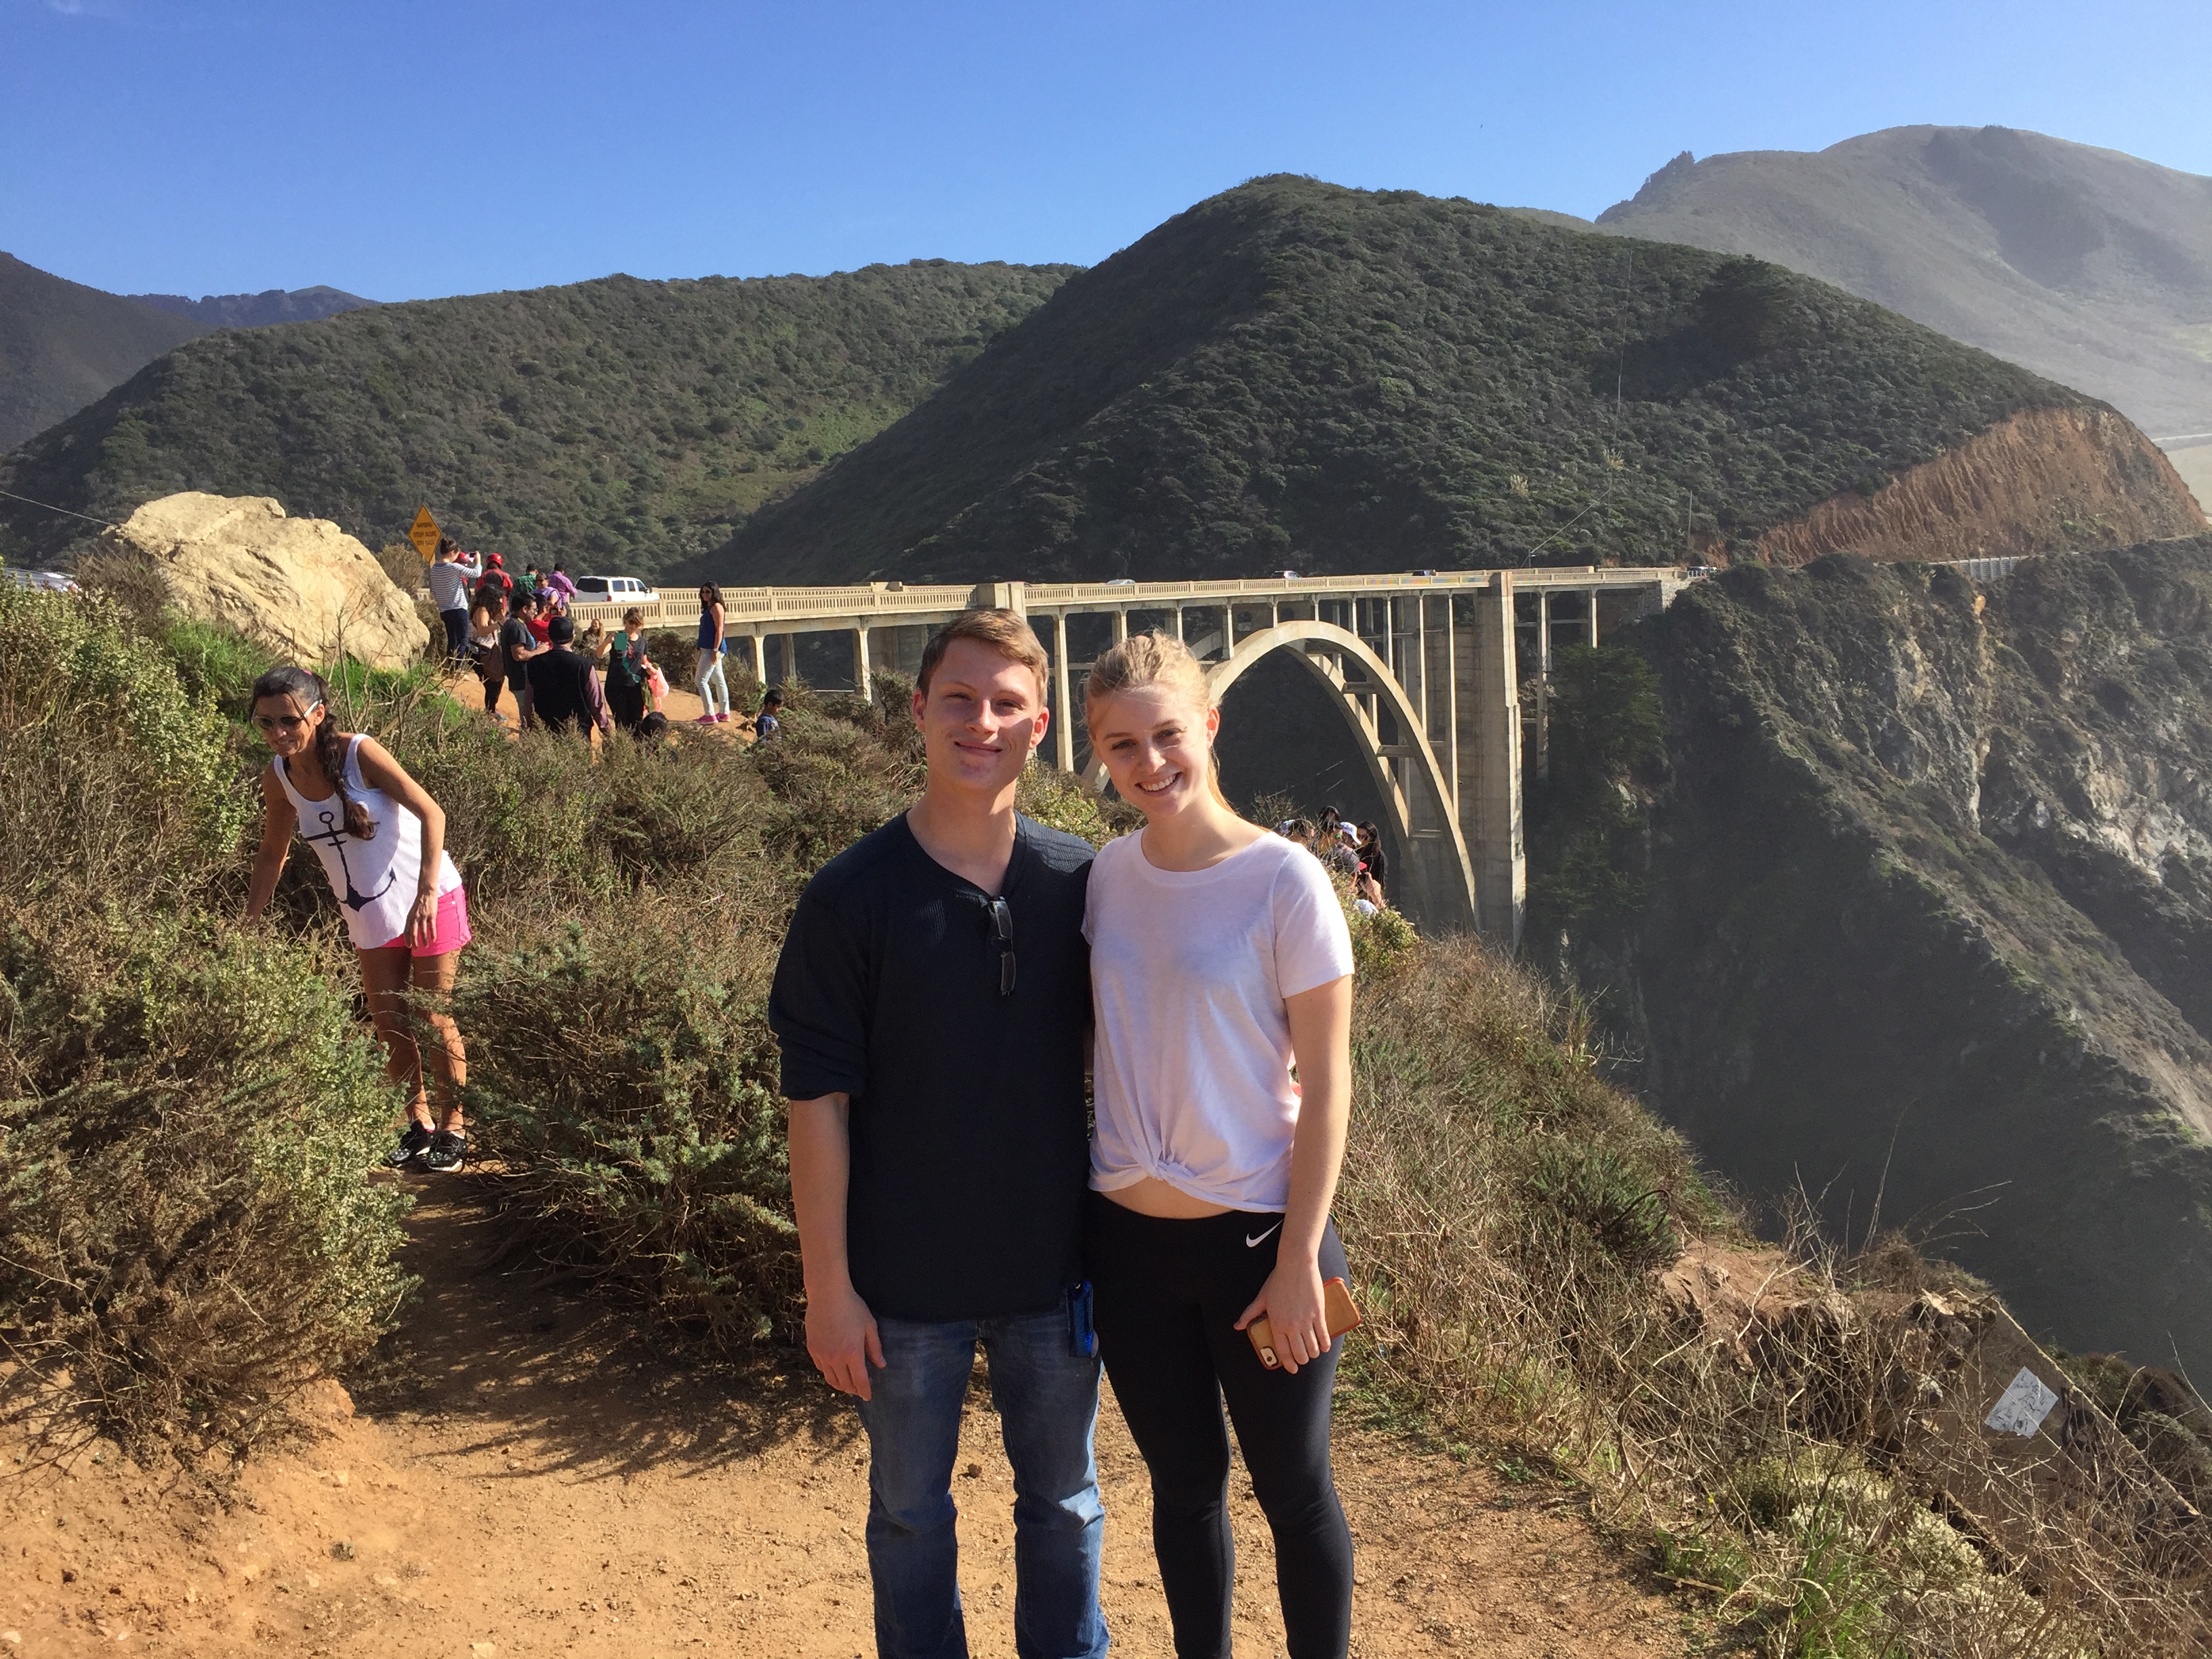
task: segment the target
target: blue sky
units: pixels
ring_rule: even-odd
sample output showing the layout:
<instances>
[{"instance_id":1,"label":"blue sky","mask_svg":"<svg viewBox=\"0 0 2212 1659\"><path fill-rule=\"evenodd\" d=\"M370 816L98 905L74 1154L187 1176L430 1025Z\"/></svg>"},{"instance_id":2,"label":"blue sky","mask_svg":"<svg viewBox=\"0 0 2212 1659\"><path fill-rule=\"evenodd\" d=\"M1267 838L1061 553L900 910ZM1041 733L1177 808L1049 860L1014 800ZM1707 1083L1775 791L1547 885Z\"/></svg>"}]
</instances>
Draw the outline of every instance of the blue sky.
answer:
<instances>
[{"instance_id":1,"label":"blue sky","mask_svg":"<svg viewBox=\"0 0 2212 1659\"><path fill-rule=\"evenodd\" d=\"M622 270L641 276L817 272L916 257L1093 263L1189 204L1253 174L1277 171L1594 215L1680 149L1814 149L1877 127L1917 122L2021 125L2212 175L2212 6L2201 0L1644 4L963 3L397 3L384 0L0 0L0 249L75 280L118 291L228 292L325 283L387 301L573 281Z\"/></svg>"}]
</instances>

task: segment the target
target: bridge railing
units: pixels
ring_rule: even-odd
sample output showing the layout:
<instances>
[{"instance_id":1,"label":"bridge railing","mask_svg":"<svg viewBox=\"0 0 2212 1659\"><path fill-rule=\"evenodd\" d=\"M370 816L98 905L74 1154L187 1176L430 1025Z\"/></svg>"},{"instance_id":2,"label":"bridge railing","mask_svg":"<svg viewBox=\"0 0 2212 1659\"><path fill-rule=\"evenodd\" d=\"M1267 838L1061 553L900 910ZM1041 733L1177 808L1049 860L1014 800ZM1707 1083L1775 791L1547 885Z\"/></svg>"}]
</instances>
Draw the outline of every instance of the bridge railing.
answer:
<instances>
[{"instance_id":1,"label":"bridge railing","mask_svg":"<svg viewBox=\"0 0 2212 1659\"><path fill-rule=\"evenodd\" d=\"M1167 581L908 585L894 582L813 587L725 587L726 626L748 635L909 625L939 621L1002 592L1021 608L1050 612L1138 611L1230 603L1295 603L1315 599L1429 592L1476 592L1492 585L1497 571L1476 570ZM1681 568L1579 566L1512 571L1517 589L1638 588L1683 581ZM685 590L641 604L647 627L694 627L701 612L695 591ZM575 604L569 613L581 622L601 620L616 628L628 603Z\"/></svg>"}]
</instances>

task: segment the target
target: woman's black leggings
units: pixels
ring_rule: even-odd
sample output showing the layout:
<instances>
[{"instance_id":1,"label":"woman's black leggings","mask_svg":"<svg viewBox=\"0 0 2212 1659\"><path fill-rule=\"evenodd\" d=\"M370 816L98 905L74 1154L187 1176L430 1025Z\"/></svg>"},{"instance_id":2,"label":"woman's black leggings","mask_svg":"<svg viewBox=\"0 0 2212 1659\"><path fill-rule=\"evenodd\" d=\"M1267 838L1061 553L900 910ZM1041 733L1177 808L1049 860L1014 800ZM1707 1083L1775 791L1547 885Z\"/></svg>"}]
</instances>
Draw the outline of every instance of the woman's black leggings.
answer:
<instances>
[{"instance_id":1,"label":"woman's black leggings","mask_svg":"<svg viewBox=\"0 0 2212 1659\"><path fill-rule=\"evenodd\" d=\"M1085 1243L1101 1353L1117 1401L1152 1475L1154 1542L1179 1659L1230 1659L1234 1553L1226 1498L1231 1453L1221 1407L1224 1398L1255 1491L1274 1537L1279 1589L1290 1659L1341 1659L1348 1649L1353 1572L1351 1534L1333 1483L1329 1459L1330 1400L1340 1346L1292 1374L1264 1369L1244 1334L1233 1328L1274 1267L1283 1215L1237 1212L1190 1221L1146 1218L1091 1194ZM1322 1278L1349 1276L1333 1224L1319 1252Z\"/></svg>"}]
</instances>

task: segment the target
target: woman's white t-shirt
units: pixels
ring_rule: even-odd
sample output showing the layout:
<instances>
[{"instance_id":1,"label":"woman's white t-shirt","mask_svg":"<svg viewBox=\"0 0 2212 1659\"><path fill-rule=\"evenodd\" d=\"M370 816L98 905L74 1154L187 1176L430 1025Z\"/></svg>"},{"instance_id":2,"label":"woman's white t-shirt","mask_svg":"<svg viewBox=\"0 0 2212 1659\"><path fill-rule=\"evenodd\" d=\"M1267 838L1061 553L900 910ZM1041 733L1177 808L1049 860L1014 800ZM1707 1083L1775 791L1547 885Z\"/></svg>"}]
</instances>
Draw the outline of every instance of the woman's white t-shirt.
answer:
<instances>
[{"instance_id":1,"label":"woman's white t-shirt","mask_svg":"<svg viewBox=\"0 0 2212 1659\"><path fill-rule=\"evenodd\" d=\"M1285 1209L1299 1098L1285 1000L1352 973L1349 931L1328 873L1307 849L1272 834L1203 871L1157 870L1143 855L1140 830L1107 844L1091 866L1085 932L1091 943L1096 1037L1091 1188L1109 1193L1152 1176L1200 1200L1245 1211Z\"/></svg>"}]
</instances>

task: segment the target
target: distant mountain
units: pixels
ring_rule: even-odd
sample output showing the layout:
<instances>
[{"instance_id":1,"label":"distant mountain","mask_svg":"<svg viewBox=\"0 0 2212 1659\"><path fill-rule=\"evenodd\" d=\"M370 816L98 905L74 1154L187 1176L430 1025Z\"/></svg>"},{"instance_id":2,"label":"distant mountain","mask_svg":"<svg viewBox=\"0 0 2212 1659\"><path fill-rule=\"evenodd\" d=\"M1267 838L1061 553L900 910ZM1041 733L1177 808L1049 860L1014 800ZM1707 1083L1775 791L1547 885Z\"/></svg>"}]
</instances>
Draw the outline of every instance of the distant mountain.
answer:
<instances>
[{"instance_id":1,"label":"distant mountain","mask_svg":"<svg viewBox=\"0 0 2212 1659\"><path fill-rule=\"evenodd\" d=\"M1874 132L1814 153L1759 150L1695 159L1686 152L1652 174L1634 198L1601 213L1597 223L1607 231L1764 258L1822 279L2116 405L2154 437L2212 430L2212 179L2172 170L2117 152L2001 127L1911 126Z\"/></svg>"},{"instance_id":2,"label":"distant mountain","mask_svg":"<svg viewBox=\"0 0 2212 1659\"><path fill-rule=\"evenodd\" d=\"M1679 246L1646 249L1495 208L1279 175L1203 201L1064 287L911 414L691 568L742 583L901 579L1212 577L1279 568L1346 572L1546 562L1672 562L1698 549L1802 559L1838 544L1928 558L2081 545L2084 538L2174 533L2198 525L2170 471L2127 422L2075 392L1830 287L1770 265ZM1976 491L1971 456L1945 489L1917 492L1899 476L1997 432L2020 487ZM2014 520L1960 530L1956 502L1994 500ZM1820 524L1769 550L1761 539L1826 502Z\"/></svg>"},{"instance_id":3,"label":"distant mountain","mask_svg":"<svg viewBox=\"0 0 2212 1659\"><path fill-rule=\"evenodd\" d=\"M210 328L248 327L316 319L379 303L331 287L319 285L291 291L274 289L259 293L203 296L198 301L176 295L145 294L125 296L172 314L200 323Z\"/></svg>"},{"instance_id":4,"label":"distant mountain","mask_svg":"<svg viewBox=\"0 0 2212 1659\"><path fill-rule=\"evenodd\" d=\"M167 349L207 331L206 325L155 311L131 300L64 280L0 252L0 452L5 451L85 405Z\"/></svg>"},{"instance_id":5,"label":"distant mountain","mask_svg":"<svg viewBox=\"0 0 2212 1659\"><path fill-rule=\"evenodd\" d=\"M921 261L823 276L647 282L621 276L559 288L365 307L309 323L224 331L157 359L125 385L0 460L0 489L117 521L144 501L185 489L277 497L289 513L331 519L374 545L399 538L422 503L466 544L648 576L723 540L760 505L788 491L898 418L1062 283L1072 268ZM49 556L75 536L71 520L0 499L0 526Z\"/></svg>"}]
</instances>

